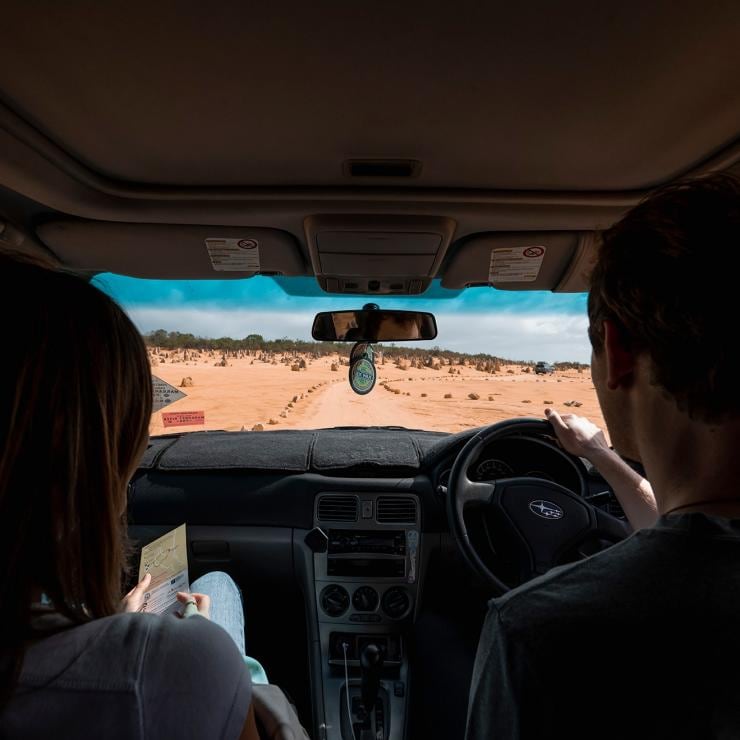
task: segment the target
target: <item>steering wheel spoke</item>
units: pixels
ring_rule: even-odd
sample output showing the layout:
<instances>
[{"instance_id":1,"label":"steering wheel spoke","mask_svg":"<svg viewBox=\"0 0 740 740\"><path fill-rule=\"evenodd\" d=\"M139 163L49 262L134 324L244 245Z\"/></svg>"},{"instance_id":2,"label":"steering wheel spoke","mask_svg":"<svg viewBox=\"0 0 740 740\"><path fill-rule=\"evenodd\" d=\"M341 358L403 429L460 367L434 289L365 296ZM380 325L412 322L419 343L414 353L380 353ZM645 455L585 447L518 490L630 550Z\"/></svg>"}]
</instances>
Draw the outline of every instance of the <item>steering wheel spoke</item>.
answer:
<instances>
[{"instance_id":1,"label":"steering wheel spoke","mask_svg":"<svg viewBox=\"0 0 740 740\"><path fill-rule=\"evenodd\" d=\"M471 481L466 475L461 482L461 486L458 498L463 507L472 504L488 504L492 500L496 486L496 481Z\"/></svg>"}]
</instances>

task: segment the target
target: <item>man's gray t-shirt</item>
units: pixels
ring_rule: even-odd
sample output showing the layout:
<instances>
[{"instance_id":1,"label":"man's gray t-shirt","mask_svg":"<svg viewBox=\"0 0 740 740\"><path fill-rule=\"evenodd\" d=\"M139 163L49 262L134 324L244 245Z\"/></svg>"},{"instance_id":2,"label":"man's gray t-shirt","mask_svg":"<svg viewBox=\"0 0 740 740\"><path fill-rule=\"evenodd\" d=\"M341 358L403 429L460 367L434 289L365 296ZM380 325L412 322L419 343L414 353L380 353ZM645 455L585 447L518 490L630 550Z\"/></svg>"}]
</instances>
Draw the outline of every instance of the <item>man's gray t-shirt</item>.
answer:
<instances>
[{"instance_id":1,"label":"man's gray t-shirt","mask_svg":"<svg viewBox=\"0 0 740 740\"><path fill-rule=\"evenodd\" d=\"M466 740L507 740L557 738L722 738L740 738L740 521L696 513L662 516L654 527L638 531L612 548L579 562L555 569L492 602L481 635L471 689Z\"/></svg>"},{"instance_id":2,"label":"man's gray t-shirt","mask_svg":"<svg viewBox=\"0 0 740 740\"><path fill-rule=\"evenodd\" d=\"M171 738L179 740L213 739L234 740L241 734L251 698L251 677L230 635L220 627L199 616L185 619L136 613L118 615L62 630L33 644L27 652L17 691L0 716L0 737L9 739L44 740L51 738L105 738L111 740L129 740Z\"/></svg>"}]
</instances>

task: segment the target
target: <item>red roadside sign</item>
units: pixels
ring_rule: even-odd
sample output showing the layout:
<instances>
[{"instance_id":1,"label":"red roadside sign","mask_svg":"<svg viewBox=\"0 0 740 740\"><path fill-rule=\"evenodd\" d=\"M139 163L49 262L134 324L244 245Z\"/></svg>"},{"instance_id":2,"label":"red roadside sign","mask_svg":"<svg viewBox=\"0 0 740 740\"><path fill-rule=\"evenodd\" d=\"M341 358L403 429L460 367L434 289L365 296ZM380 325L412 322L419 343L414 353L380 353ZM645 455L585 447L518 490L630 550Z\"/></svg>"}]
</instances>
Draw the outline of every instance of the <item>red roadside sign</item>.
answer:
<instances>
[{"instance_id":1,"label":"red roadside sign","mask_svg":"<svg viewBox=\"0 0 740 740\"><path fill-rule=\"evenodd\" d=\"M164 427L180 426L199 425L205 423L205 411L182 411L180 412L162 412L162 419Z\"/></svg>"}]
</instances>

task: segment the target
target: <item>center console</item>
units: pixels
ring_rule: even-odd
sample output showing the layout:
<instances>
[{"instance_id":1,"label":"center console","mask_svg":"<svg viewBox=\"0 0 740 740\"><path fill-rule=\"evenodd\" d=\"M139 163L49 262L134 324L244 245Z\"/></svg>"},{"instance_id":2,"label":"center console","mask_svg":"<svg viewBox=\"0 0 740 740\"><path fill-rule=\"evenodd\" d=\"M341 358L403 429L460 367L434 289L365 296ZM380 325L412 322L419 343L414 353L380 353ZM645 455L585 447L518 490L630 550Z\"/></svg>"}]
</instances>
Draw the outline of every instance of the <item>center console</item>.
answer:
<instances>
[{"instance_id":1,"label":"center console","mask_svg":"<svg viewBox=\"0 0 740 740\"><path fill-rule=\"evenodd\" d=\"M388 493L326 493L317 495L314 512L314 529L309 535L314 561L314 596L319 631L324 710L322 733L327 740L404 740L407 700L409 686L409 668L405 641L415 613L422 550L419 501L415 495Z\"/></svg>"}]
</instances>

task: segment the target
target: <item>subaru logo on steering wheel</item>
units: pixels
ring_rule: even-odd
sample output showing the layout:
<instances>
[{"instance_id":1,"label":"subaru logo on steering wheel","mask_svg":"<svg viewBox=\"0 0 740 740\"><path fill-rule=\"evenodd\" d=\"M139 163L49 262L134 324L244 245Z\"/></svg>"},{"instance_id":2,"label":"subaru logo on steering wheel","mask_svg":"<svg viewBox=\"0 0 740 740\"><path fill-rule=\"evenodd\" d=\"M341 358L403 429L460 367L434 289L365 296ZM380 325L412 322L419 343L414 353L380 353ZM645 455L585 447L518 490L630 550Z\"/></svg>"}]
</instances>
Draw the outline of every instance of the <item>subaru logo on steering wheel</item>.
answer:
<instances>
[{"instance_id":1,"label":"subaru logo on steering wheel","mask_svg":"<svg viewBox=\"0 0 740 740\"><path fill-rule=\"evenodd\" d=\"M564 516L564 512L562 508L552 502L541 500L534 500L529 503L529 509L536 515L546 519L560 519Z\"/></svg>"}]
</instances>

